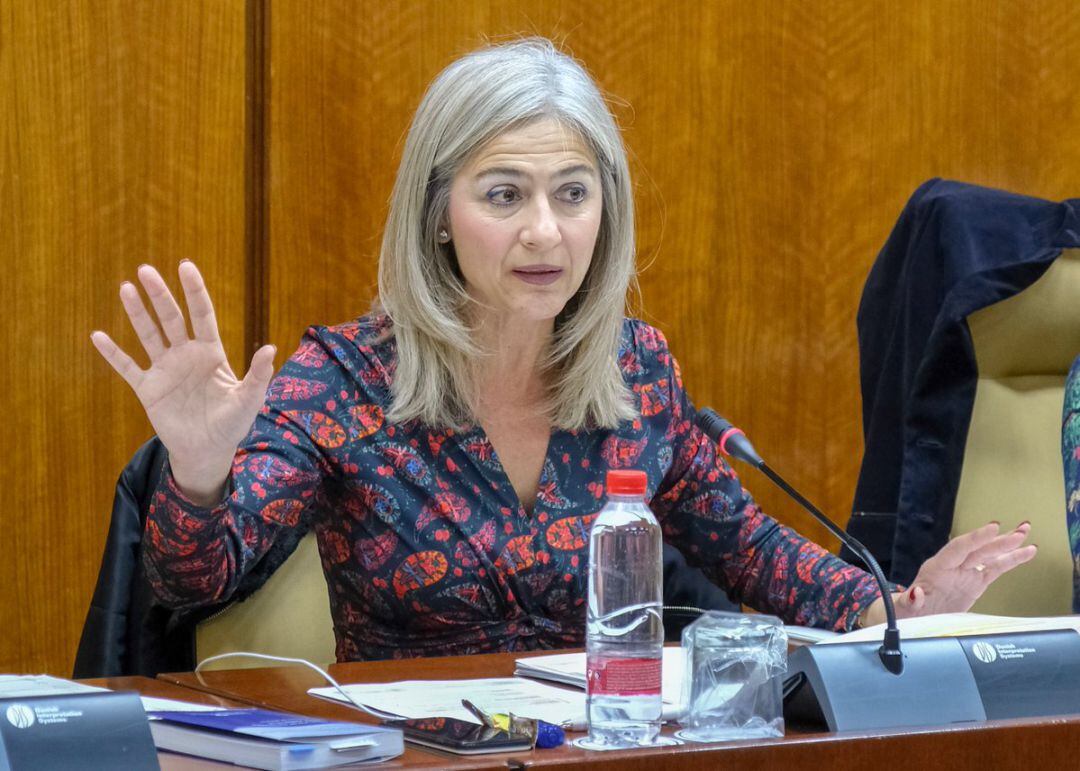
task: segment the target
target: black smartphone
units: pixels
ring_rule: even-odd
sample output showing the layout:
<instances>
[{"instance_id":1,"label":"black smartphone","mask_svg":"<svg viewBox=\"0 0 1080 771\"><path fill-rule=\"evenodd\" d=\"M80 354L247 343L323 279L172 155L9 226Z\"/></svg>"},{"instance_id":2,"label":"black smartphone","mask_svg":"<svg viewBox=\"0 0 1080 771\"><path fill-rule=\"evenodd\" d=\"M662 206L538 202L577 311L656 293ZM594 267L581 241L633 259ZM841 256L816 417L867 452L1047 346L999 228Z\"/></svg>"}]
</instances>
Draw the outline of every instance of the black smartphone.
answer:
<instances>
[{"instance_id":1,"label":"black smartphone","mask_svg":"<svg viewBox=\"0 0 1080 771\"><path fill-rule=\"evenodd\" d=\"M528 737L454 718L436 717L419 719L402 719L385 721L383 725L403 730L404 740L412 743L456 754L476 754L519 751L532 749L532 744Z\"/></svg>"}]
</instances>

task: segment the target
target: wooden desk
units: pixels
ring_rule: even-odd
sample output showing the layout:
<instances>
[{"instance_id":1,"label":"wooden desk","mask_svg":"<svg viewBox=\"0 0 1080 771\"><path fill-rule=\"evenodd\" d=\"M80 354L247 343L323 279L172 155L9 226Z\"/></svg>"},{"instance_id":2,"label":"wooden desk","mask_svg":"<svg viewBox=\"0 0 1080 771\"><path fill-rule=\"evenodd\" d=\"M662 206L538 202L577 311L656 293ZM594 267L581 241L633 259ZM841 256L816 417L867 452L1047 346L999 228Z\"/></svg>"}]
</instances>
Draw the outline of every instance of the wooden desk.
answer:
<instances>
[{"instance_id":1,"label":"wooden desk","mask_svg":"<svg viewBox=\"0 0 1080 771\"><path fill-rule=\"evenodd\" d=\"M569 747L467 759L437 757L411 748L399 761L399 766L457 769L514 769L559 767L560 771L593 768L627 771L659 771L663 769L817 769L865 771L869 768L934 769L984 771L1076 768L1080 763L1080 717L996 721L956 727L833 734L789 726L785 738L710 745L692 744L657 749L598 753ZM375 722L357 710L308 695L307 689L326 685L317 674L301 666L266 669L223 670L200 673L165 674L158 677L171 683L247 703L329 718ZM330 673L342 683L385 682L410 679L457 679L510 676L519 653L340 664L330 667Z\"/></svg>"}]
</instances>

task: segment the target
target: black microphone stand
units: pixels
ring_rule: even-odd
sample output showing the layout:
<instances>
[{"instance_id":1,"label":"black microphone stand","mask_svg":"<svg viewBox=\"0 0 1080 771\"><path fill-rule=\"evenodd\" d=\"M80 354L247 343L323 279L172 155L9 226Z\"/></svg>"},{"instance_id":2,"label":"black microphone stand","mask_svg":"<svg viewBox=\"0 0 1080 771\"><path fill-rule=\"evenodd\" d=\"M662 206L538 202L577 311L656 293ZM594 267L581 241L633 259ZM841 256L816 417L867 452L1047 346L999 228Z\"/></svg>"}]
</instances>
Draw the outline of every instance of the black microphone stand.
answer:
<instances>
[{"instance_id":1,"label":"black microphone stand","mask_svg":"<svg viewBox=\"0 0 1080 771\"><path fill-rule=\"evenodd\" d=\"M881 662L888 671L899 676L903 671L903 655L900 648L900 636L896 621L895 608L890 588L878 563L872 554L862 543L839 528L802 495L788 484L776 472L763 462L758 468L771 480L810 513L835 536L863 560L880 588L886 616L886 627L881 647L878 652Z\"/></svg>"},{"instance_id":2,"label":"black microphone stand","mask_svg":"<svg viewBox=\"0 0 1080 771\"><path fill-rule=\"evenodd\" d=\"M886 614L886 628L882 644L877 655L888 672L899 675L903 672L903 655L900 648L900 636L896 621L895 608L888 583L878 563L872 554L863 544L840 528L807 499L790 485L759 456L743 432L709 408L700 409L695 422L710 438L717 442L722 452L744 461L757 468L789 496L797 502L831 533L846 545L866 563L880 590Z\"/></svg>"}]
</instances>

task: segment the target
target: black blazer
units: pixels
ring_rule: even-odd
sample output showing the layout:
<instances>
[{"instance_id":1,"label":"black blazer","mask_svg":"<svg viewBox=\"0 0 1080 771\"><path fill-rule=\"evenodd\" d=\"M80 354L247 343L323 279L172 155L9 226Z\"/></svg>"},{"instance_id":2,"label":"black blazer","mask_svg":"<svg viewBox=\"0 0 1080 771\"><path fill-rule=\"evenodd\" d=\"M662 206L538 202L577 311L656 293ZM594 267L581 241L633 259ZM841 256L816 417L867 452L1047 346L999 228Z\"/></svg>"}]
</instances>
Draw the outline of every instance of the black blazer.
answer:
<instances>
[{"instance_id":1,"label":"black blazer","mask_svg":"<svg viewBox=\"0 0 1080 771\"><path fill-rule=\"evenodd\" d=\"M973 312L1019 293L1038 279L1065 248L1080 247L1080 198L1057 203L952 181L933 179L923 184L909 200L868 276L857 315L865 448L848 531L868 544L892 581L910 583L922 563L948 541L978 373L966 317Z\"/></svg>"},{"instance_id":2,"label":"black blazer","mask_svg":"<svg viewBox=\"0 0 1080 771\"><path fill-rule=\"evenodd\" d=\"M138 675L153 677L160 672L192 670L195 665L195 628L198 622L251 595L291 554L306 531L306 527L297 528L283 535L243 580L232 598L228 601L192 610L178 611L162 605L153 593L145 577L141 551L142 536L150 497L157 485L168 454L164 447L155 436L138 450L118 479L106 544L97 582L76 654L73 677L80 678Z\"/></svg>"}]
</instances>

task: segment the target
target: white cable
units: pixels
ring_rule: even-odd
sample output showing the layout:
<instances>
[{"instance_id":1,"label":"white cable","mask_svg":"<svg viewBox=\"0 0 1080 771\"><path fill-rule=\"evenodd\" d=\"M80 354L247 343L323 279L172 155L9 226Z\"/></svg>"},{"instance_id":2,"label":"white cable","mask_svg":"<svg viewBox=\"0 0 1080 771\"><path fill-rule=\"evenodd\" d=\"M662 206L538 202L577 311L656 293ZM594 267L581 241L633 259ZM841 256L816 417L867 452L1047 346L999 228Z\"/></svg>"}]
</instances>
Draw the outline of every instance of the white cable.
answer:
<instances>
[{"instance_id":1,"label":"white cable","mask_svg":"<svg viewBox=\"0 0 1080 771\"><path fill-rule=\"evenodd\" d=\"M398 719L402 716L372 708L357 701L330 675L324 670L313 663L303 659L276 656L251 652L238 651L216 655L202 660L196 667L194 672L202 683L206 684L201 677L200 670L207 664L221 659L233 657L247 657L278 662L303 665L315 671L328 681L346 701L348 706L354 707L368 714L380 719Z\"/></svg>"}]
</instances>

